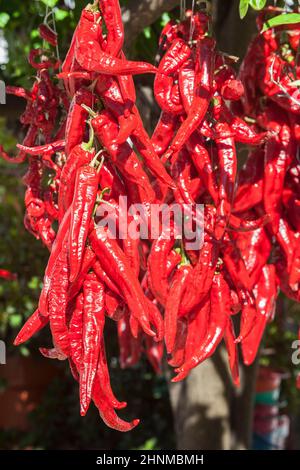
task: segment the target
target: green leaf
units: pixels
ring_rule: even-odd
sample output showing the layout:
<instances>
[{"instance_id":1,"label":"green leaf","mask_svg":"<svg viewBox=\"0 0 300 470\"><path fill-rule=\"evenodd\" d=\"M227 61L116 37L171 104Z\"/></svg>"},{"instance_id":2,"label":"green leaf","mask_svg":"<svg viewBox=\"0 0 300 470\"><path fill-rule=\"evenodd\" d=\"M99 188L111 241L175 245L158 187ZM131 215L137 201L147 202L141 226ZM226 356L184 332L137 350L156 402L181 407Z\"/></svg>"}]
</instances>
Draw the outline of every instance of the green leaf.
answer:
<instances>
[{"instance_id":1,"label":"green leaf","mask_svg":"<svg viewBox=\"0 0 300 470\"><path fill-rule=\"evenodd\" d=\"M148 25L148 27L144 28L143 33L146 38L146 39L150 39L151 37L151 29Z\"/></svg>"},{"instance_id":2,"label":"green leaf","mask_svg":"<svg viewBox=\"0 0 300 470\"><path fill-rule=\"evenodd\" d=\"M22 316L19 314L14 314L9 317L9 322L11 327L13 328L17 328L21 325L22 321Z\"/></svg>"},{"instance_id":3,"label":"green leaf","mask_svg":"<svg viewBox=\"0 0 300 470\"><path fill-rule=\"evenodd\" d=\"M164 12L162 15L160 23L161 27L163 27L169 22L171 18L168 12Z\"/></svg>"},{"instance_id":4,"label":"green leaf","mask_svg":"<svg viewBox=\"0 0 300 470\"><path fill-rule=\"evenodd\" d=\"M42 4L43 3L50 8L54 8L58 2L58 0L41 0Z\"/></svg>"},{"instance_id":5,"label":"green leaf","mask_svg":"<svg viewBox=\"0 0 300 470\"><path fill-rule=\"evenodd\" d=\"M250 0L250 2L249 2L252 8L256 10L260 10L264 8L266 4L266 1L268 0Z\"/></svg>"},{"instance_id":6,"label":"green leaf","mask_svg":"<svg viewBox=\"0 0 300 470\"><path fill-rule=\"evenodd\" d=\"M289 24L299 23L300 21L300 14L294 13L289 13L285 14L279 15L268 20L264 25L262 31L263 32L271 28L282 25Z\"/></svg>"},{"instance_id":7,"label":"green leaf","mask_svg":"<svg viewBox=\"0 0 300 470\"><path fill-rule=\"evenodd\" d=\"M29 349L25 346L21 346L19 349L20 352L22 356L27 357L31 354L30 353Z\"/></svg>"},{"instance_id":8,"label":"green leaf","mask_svg":"<svg viewBox=\"0 0 300 470\"><path fill-rule=\"evenodd\" d=\"M249 6L249 0L240 0L239 9L240 18L242 19L246 16Z\"/></svg>"},{"instance_id":9,"label":"green leaf","mask_svg":"<svg viewBox=\"0 0 300 470\"><path fill-rule=\"evenodd\" d=\"M65 10L57 8L54 12L56 21L63 21L69 14L69 12Z\"/></svg>"},{"instance_id":10,"label":"green leaf","mask_svg":"<svg viewBox=\"0 0 300 470\"><path fill-rule=\"evenodd\" d=\"M6 12L0 12L0 29L6 28L5 27L10 19L9 13L8 15Z\"/></svg>"}]
</instances>

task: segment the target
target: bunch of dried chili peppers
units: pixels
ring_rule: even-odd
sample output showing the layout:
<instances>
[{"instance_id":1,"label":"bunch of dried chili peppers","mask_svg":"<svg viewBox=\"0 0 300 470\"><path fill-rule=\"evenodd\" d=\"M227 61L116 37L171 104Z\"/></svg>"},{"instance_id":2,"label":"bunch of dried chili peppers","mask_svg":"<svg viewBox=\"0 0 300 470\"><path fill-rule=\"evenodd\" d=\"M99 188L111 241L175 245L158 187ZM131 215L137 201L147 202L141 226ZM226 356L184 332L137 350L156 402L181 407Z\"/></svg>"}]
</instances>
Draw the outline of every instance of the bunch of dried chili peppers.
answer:
<instances>
[{"instance_id":1,"label":"bunch of dried chili peppers","mask_svg":"<svg viewBox=\"0 0 300 470\"><path fill-rule=\"evenodd\" d=\"M115 321L120 348L120 363L122 368L135 365L144 352L156 372L160 372L165 347L169 365L176 368L175 381L181 380L196 366L212 355L224 338L234 384L239 385L238 343L241 344L244 362L249 365L255 358L267 322L273 318L279 287L292 298L299 301L298 215L297 103L280 94L282 86L290 93L295 87L285 67L295 70L291 57L300 40L297 27L290 33L291 48L280 48L276 31L264 33L253 41L238 78L233 58L219 52L212 36L209 16L201 10L186 13L186 19L180 22L171 21L164 27L159 40L160 61L157 68L147 63L128 61L122 51L124 34L118 0L100 0L84 8L63 65L45 51L37 50L30 53L30 62L37 70L37 77L31 91L13 88L7 90L28 100L22 122L29 130L14 162L23 162L28 157L28 171L25 178L26 227L49 248L50 254L38 307L17 336L14 344L21 344L49 323L53 341L53 349L40 348L43 356L68 361L74 378L79 382L81 414L85 415L92 399L107 426L126 432L138 424L138 419L127 423L115 413L127 404L118 401L111 388L104 338L105 321ZM151 204L158 204L168 209L175 207L189 208L188 218L192 225L202 227L202 243L193 248L181 230L186 220L171 216L168 226L160 223L155 237L135 237L122 223L124 209L120 202L121 196L144 207L143 216L147 226L151 226ZM137 108L133 74L154 73L154 94L162 114L150 139ZM39 29L41 36L53 47L58 46L56 33L44 23ZM237 143L251 148L245 166L238 172ZM118 236L112 236L107 214L114 219ZM277 85L267 83L271 64ZM125 213L129 222L136 220L134 213ZM203 209L200 219L196 208L199 204ZM5 160L13 160L2 151Z\"/></svg>"}]
</instances>

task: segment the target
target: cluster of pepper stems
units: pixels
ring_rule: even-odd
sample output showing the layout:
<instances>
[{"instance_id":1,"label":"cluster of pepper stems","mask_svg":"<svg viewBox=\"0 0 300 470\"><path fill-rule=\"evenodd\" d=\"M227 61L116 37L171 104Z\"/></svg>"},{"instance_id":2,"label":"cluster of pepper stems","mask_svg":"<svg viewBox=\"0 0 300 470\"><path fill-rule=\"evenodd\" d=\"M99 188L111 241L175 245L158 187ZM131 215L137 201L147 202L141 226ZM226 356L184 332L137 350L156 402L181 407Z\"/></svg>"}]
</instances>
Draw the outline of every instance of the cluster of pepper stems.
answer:
<instances>
[{"instance_id":1,"label":"cluster of pepper stems","mask_svg":"<svg viewBox=\"0 0 300 470\"><path fill-rule=\"evenodd\" d=\"M213 354L221 341L225 340L233 382L239 386L239 342L245 364L251 364L256 357L266 324L273 319L279 288L291 299L299 301L300 259L300 208L298 148L300 104L297 97L297 55L300 31L296 25L288 30L274 29L259 34L251 44L237 77L233 58L218 51L211 33L210 17L203 11L187 11L183 22L171 21L164 27L159 40L160 61L157 67L143 62L128 61L123 52L124 32L118 0L101 0L84 8L63 65L48 50L33 50L28 59L37 72L32 91L7 86L7 91L28 100L20 122L29 129L16 157L9 157L2 148L2 157L18 164L28 158L28 171L25 177L25 226L46 245L50 253L38 306L19 333L14 344L21 344L49 324L53 342L53 349L39 348L45 357L68 361L74 378L79 382L80 412L85 415L92 399L106 425L121 431L129 431L140 421L125 422L115 412L127 405L115 397L111 387L104 340L104 324L109 318L116 323L122 369L136 364L144 352L156 372L160 372L166 348L168 364L178 373L172 381L182 380L195 367ZM203 242L199 249L189 249L188 240L176 236L178 220L172 219L169 227L161 227L156 239L136 239L128 232L116 239L110 236L109 229L100 225L104 212L114 209L119 230L120 196L127 196L130 203L190 206L203 205ZM137 108L133 74L154 73L154 95L162 113L152 136L148 136ZM40 26L40 35L53 47L57 47L57 34L46 23ZM237 171L237 143L250 148L244 167ZM265 16L274 13L268 9L258 19L260 29ZM196 214L192 208L190 216L197 225Z\"/></svg>"}]
</instances>

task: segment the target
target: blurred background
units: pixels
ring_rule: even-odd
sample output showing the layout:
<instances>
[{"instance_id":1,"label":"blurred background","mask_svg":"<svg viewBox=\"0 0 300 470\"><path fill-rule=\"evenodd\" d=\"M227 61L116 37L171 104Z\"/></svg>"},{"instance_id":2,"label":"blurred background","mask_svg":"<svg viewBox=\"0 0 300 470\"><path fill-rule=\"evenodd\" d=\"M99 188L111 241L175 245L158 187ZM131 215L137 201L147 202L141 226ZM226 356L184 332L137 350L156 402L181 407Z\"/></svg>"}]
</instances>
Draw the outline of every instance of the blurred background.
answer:
<instances>
[{"instance_id":1,"label":"blurred background","mask_svg":"<svg viewBox=\"0 0 300 470\"><path fill-rule=\"evenodd\" d=\"M23 203L24 189L22 180L27 164L15 166L0 160L0 267L17 274L17 279L13 281L0 280L0 339L6 342L6 365L0 365L0 449L176 449L210 449L279 448L300 449L300 393L296 388L295 377L300 367L292 364L292 342L297 339L297 319L300 307L280 296L275 320L268 328L259 360L247 370L242 369L242 385L239 391L233 390L221 346L214 358L197 368L183 384L169 385L169 370L157 377L145 359L131 370L121 370L118 361L118 348L113 324L107 335L110 339L108 346L112 380L117 397L128 402L127 418L141 418L141 424L133 431L125 435L109 429L101 422L96 409L92 408L84 419L79 417L78 388L70 374L67 364L41 358L38 352L38 346L50 346L49 334L44 331L28 344L17 348L12 347L13 339L26 318L35 310L48 254L41 244L25 231L23 224ZM31 48L42 47L37 28L44 18L47 8L53 8L59 37L59 52L63 58L82 9L88 2L81 0L42 0L8 1L0 0L0 77L6 84L30 88L33 80L33 71L25 60ZM154 62L157 52L158 36L163 25L171 18L180 18L180 0L129 0L121 2L124 12L126 35L126 50L129 57ZM255 28L255 12L250 12L242 22L238 16L238 0L223 0L210 3L220 49L242 58ZM0 143L9 154L14 155L16 143L22 139L22 129L17 121L25 106L23 100L8 95L6 105L0 105ZM158 113L151 91L151 78L143 77L136 80L139 96L139 106L149 130L153 129ZM253 406L255 419L252 423Z\"/></svg>"}]
</instances>

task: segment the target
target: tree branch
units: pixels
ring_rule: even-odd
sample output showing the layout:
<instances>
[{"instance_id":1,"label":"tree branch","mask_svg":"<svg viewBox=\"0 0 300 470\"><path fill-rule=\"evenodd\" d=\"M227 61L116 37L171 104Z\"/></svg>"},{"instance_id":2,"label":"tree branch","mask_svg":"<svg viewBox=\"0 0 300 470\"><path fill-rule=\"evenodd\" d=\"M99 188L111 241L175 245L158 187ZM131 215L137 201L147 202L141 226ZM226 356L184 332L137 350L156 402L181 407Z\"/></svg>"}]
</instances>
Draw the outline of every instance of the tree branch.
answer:
<instances>
[{"instance_id":1,"label":"tree branch","mask_svg":"<svg viewBox=\"0 0 300 470\"><path fill-rule=\"evenodd\" d=\"M158 19L163 12L172 10L179 5L179 0L129 0L126 6L122 10L122 17L125 29L125 48L128 48L129 44L127 43L132 43L140 32L146 27L150 25Z\"/></svg>"}]
</instances>

